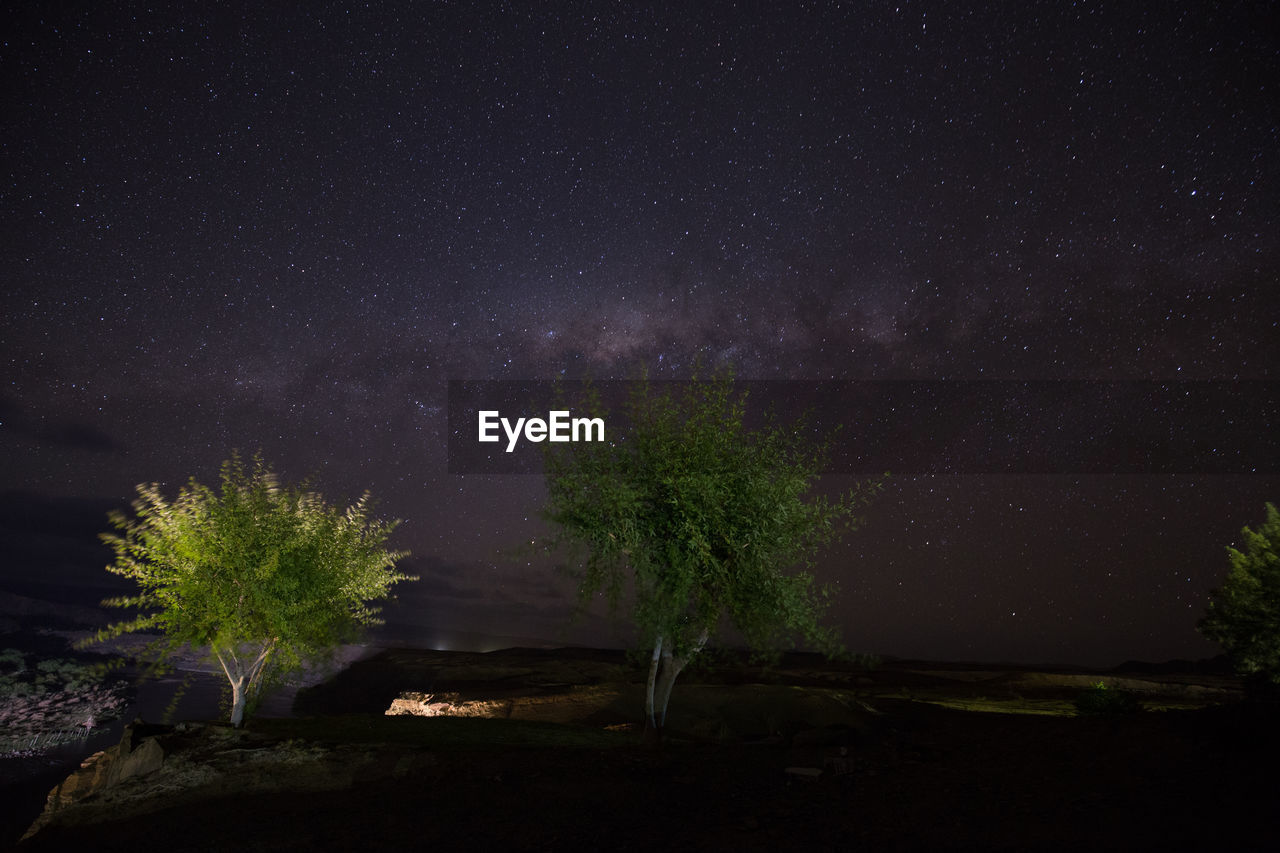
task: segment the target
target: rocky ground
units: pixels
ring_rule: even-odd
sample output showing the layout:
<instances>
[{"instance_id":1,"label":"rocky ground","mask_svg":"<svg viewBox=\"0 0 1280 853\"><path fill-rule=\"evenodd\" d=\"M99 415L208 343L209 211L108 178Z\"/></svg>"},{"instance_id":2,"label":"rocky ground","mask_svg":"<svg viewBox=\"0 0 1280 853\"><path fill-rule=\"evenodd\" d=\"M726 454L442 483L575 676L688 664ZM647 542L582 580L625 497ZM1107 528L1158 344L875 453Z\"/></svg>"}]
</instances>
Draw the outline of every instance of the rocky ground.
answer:
<instances>
[{"instance_id":1,"label":"rocky ground","mask_svg":"<svg viewBox=\"0 0 1280 853\"><path fill-rule=\"evenodd\" d=\"M870 672L798 658L769 673L731 660L676 687L669 736L659 749L644 745L634 729L641 673L614 653L512 651L487 655L395 651L361 662L321 687L298 696L296 720L260 720L237 732L216 724L133 729L121 745L96 758L52 793L38 827L18 849L317 850L464 845L472 849L562 850L877 849L1268 849L1274 836L1272 768L1280 754L1275 711L1240 704L1234 683L1219 676L1179 673L1113 675L1150 706L1176 708L1111 718L1054 715L1094 674L898 663ZM437 716L385 716L397 698ZM470 707L495 716L458 718Z\"/></svg>"}]
</instances>

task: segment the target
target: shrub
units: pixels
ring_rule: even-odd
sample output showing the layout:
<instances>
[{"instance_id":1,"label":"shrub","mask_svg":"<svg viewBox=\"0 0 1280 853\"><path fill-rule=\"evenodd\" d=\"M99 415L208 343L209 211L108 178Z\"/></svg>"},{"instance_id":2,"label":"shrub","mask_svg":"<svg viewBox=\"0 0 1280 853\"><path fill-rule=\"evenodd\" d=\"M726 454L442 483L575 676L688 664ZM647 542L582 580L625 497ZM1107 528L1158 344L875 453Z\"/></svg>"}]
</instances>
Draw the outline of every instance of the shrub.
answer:
<instances>
[{"instance_id":1,"label":"shrub","mask_svg":"<svg viewBox=\"0 0 1280 853\"><path fill-rule=\"evenodd\" d=\"M1246 527L1242 529L1243 548L1227 547L1230 569L1222 585L1213 591L1204 616L1198 624L1199 631L1209 639L1220 643L1231 659L1237 672L1242 676L1251 695L1261 698L1280 697L1280 512L1274 504L1265 505L1266 521L1256 530Z\"/></svg>"},{"instance_id":2,"label":"shrub","mask_svg":"<svg viewBox=\"0 0 1280 853\"><path fill-rule=\"evenodd\" d=\"M1100 681L1078 695L1074 703L1078 716L1114 716L1131 714L1142 710L1141 704L1132 693L1108 685L1104 682Z\"/></svg>"}]
</instances>

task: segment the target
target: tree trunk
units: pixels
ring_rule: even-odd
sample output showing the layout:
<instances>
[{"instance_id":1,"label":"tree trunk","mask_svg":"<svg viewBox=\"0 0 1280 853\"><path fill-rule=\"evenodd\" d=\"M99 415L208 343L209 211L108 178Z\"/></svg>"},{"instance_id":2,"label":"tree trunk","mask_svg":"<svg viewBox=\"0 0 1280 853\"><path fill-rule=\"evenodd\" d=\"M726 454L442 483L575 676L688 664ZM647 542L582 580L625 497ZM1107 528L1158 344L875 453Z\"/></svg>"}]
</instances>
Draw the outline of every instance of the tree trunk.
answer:
<instances>
[{"instance_id":1,"label":"tree trunk","mask_svg":"<svg viewBox=\"0 0 1280 853\"><path fill-rule=\"evenodd\" d=\"M645 714L645 732L656 731L657 727L655 716L655 684L663 642L663 635L658 635L655 641L647 682Z\"/></svg>"},{"instance_id":2,"label":"tree trunk","mask_svg":"<svg viewBox=\"0 0 1280 853\"><path fill-rule=\"evenodd\" d=\"M234 728L242 727L248 696L247 683L248 679L242 675L235 679L231 680L233 694L230 721Z\"/></svg>"},{"instance_id":3,"label":"tree trunk","mask_svg":"<svg viewBox=\"0 0 1280 853\"><path fill-rule=\"evenodd\" d=\"M671 692L677 677L693 657L699 653L707 642L709 631L704 629L688 653L680 656L675 656L669 646L661 651L661 668L658 677L656 696L654 697L656 714L655 729L660 736L665 727L667 711ZM658 651L655 648L655 665Z\"/></svg>"},{"instance_id":4,"label":"tree trunk","mask_svg":"<svg viewBox=\"0 0 1280 853\"><path fill-rule=\"evenodd\" d=\"M657 726L659 730L665 729L667 709L672 688L677 677L684 664L684 658L674 658L669 651L664 654L662 669L657 698L660 709L657 716Z\"/></svg>"},{"instance_id":5,"label":"tree trunk","mask_svg":"<svg viewBox=\"0 0 1280 853\"><path fill-rule=\"evenodd\" d=\"M264 671L266 663L274 646L275 640L273 639L264 644L257 657L246 671L233 649L213 648L215 653L232 687L232 707L230 721L234 728L242 727L250 695L256 691Z\"/></svg>"}]
</instances>

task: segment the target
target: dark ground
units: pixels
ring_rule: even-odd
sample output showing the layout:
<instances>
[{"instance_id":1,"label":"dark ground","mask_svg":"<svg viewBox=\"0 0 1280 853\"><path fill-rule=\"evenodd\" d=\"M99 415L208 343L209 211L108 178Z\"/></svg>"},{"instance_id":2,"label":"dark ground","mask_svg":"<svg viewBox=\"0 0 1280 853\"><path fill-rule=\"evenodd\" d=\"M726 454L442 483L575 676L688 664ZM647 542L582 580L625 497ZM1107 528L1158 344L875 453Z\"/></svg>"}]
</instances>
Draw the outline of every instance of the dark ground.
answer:
<instances>
[{"instance_id":1,"label":"dark ground","mask_svg":"<svg viewBox=\"0 0 1280 853\"><path fill-rule=\"evenodd\" d=\"M1234 850L1271 849L1276 835L1274 770L1280 751L1276 710L1237 703L1107 718L971 712L926 703L947 692L972 699L976 688L921 676L919 667L889 667L866 676L792 663L784 669L798 682L857 683L860 707L874 708L852 724L804 728L773 716L773 734L756 732L670 738L659 750L640 745L636 735L620 735L616 746L514 746L425 739L431 759L396 777L383 773L340 791L272 794L209 800L86 827L49 827L20 850L321 850L441 848L537 850L939 850ZM361 664L298 701L299 711L365 714L397 680L412 687L482 693L486 673L503 689L554 692L575 671L580 684L617 673L626 663L608 654L519 653L469 656L397 652ZM261 722L258 729L278 738L340 736L357 720L381 740L446 722L440 720L375 715ZM850 751L850 773L810 779L787 774L788 765L819 765L843 745ZM703 675L748 700L741 669ZM606 721L598 710L588 724L598 731ZM788 681L777 670L764 680Z\"/></svg>"}]
</instances>

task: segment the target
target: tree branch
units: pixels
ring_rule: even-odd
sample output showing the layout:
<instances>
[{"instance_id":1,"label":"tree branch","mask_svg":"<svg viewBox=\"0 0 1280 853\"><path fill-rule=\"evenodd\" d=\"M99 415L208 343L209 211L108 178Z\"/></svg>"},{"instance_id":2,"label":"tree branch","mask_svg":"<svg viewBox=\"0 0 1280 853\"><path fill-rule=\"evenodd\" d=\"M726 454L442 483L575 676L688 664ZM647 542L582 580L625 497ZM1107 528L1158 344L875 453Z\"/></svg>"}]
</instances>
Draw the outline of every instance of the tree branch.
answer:
<instances>
[{"instance_id":1,"label":"tree branch","mask_svg":"<svg viewBox=\"0 0 1280 853\"><path fill-rule=\"evenodd\" d=\"M223 656L223 652L216 646L214 646L213 650L227 677L230 682L235 683L236 679L232 674ZM237 664L237 672L239 671L238 662Z\"/></svg>"}]
</instances>

